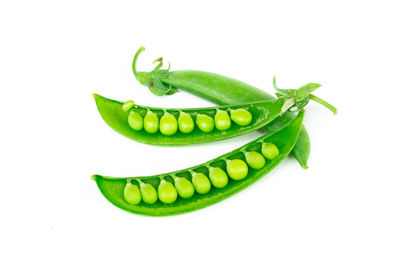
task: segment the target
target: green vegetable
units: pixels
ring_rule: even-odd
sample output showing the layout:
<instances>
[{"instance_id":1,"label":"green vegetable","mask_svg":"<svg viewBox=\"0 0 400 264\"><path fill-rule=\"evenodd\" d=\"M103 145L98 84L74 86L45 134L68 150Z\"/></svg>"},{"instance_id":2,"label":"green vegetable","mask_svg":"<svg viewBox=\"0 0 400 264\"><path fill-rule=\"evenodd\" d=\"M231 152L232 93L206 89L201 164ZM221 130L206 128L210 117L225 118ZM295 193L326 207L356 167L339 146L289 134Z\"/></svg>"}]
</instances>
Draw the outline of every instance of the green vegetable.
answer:
<instances>
[{"instance_id":1,"label":"green vegetable","mask_svg":"<svg viewBox=\"0 0 400 264\"><path fill-rule=\"evenodd\" d=\"M139 187L137 185L133 185L129 182L128 182L124 190L124 199L130 204L136 205L136 204L140 203L141 199L141 195Z\"/></svg>"},{"instance_id":2,"label":"green vegetable","mask_svg":"<svg viewBox=\"0 0 400 264\"><path fill-rule=\"evenodd\" d=\"M225 76L207 72L190 70L170 71L170 67L167 69L161 69L164 62L162 58L157 59L158 65L150 72L138 72L136 66L139 55L146 49L142 46L134 56L132 68L136 78L140 83L148 87L153 94L158 95L169 95L174 93L181 89L215 103L223 105L237 104L253 102L265 100L276 100L276 98L261 90L248 84ZM303 168L307 168L307 162L310 151L310 141L307 132L303 126L298 141L293 149L292 154ZM295 116L291 113L286 112L281 118L278 118L269 124L266 128L268 132L277 131L284 127L293 120ZM303 93L310 93L315 86L312 82L306 86L310 87L297 94L306 100L313 100L322 103L335 113L336 109L321 99L313 95L303 95ZM292 96L290 90L286 90L282 95L288 97Z\"/></svg>"},{"instance_id":3,"label":"green vegetable","mask_svg":"<svg viewBox=\"0 0 400 264\"><path fill-rule=\"evenodd\" d=\"M226 111L220 110L218 109L216 114L215 117L215 127L219 130L228 130L231 126L231 120L227 112Z\"/></svg>"},{"instance_id":4,"label":"green vegetable","mask_svg":"<svg viewBox=\"0 0 400 264\"><path fill-rule=\"evenodd\" d=\"M279 149L273 144L269 142L268 143L264 143L262 146L262 153L266 158L270 160L275 158L275 157L279 155Z\"/></svg>"},{"instance_id":5,"label":"green vegetable","mask_svg":"<svg viewBox=\"0 0 400 264\"><path fill-rule=\"evenodd\" d=\"M241 180L245 178L247 176L248 172L248 167L246 163L243 160L239 159L235 159L231 160L228 160L227 163L227 171L229 176L234 180Z\"/></svg>"},{"instance_id":6,"label":"green vegetable","mask_svg":"<svg viewBox=\"0 0 400 264\"><path fill-rule=\"evenodd\" d=\"M194 188L191 182L187 179L183 177L174 177L175 182L175 186L180 197L185 198L189 198L193 196L194 194Z\"/></svg>"},{"instance_id":7,"label":"green vegetable","mask_svg":"<svg viewBox=\"0 0 400 264\"><path fill-rule=\"evenodd\" d=\"M177 132L178 128L178 125L177 120L174 115L170 114L171 113L166 112L162 117L160 120L160 132L163 134L168 136L173 135Z\"/></svg>"},{"instance_id":8,"label":"green vegetable","mask_svg":"<svg viewBox=\"0 0 400 264\"><path fill-rule=\"evenodd\" d=\"M139 180L141 195L144 202L148 204L154 204L157 200L158 198L156 189L151 184L143 183L143 182Z\"/></svg>"},{"instance_id":9,"label":"green vegetable","mask_svg":"<svg viewBox=\"0 0 400 264\"><path fill-rule=\"evenodd\" d=\"M252 114L244 109L238 109L236 110L231 110L231 117L233 121L237 124L241 126L245 126L249 124L251 122L252 118Z\"/></svg>"},{"instance_id":10,"label":"green vegetable","mask_svg":"<svg viewBox=\"0 0 400 264\"><path fill-rule=\"evenodd\" d=\"M261 169L265 164L265 160L263 156L260 153L253 151L249 152L247 152L245 153L245 157L246 161L249 166L250 167L254 169Z\"/></svg>"},{"instance_id":11,"label":"green vegetable","mask_svg":"<svg viewBox=\"0 0 400 264\"><path fill-rule=\"evenodd\" d=\"M221 188L225 187L228 183L228 177L224 170L219 167L213 167L209 168L209 177L211 182L213 186L217 188Z\"/></svg>"},{"instance_id":12,"label":"green vegetable","mask_svg":"<svg viewBox=\"0 0 400 264\"><path fill-rule=\"evenodd\" d=\"M134 111L131 111L127 119L129 127L136 131L138 131L142 130L143 126L143 119L141 116L141 115Z\"/></svg>"},{"instance_id":13,"label":"green vegetable","mask_svg":"<svg viewBox=\"0 0 400 264\"><path fill-rule=\"evenodd\" d=\"M196 124L202 132L208 133L212 131L214 127L214 122L213 118L207 115L203 114L198 114L196 118Z\"/></svg>"},{"instance_id":14,"label":"green vegetable","mask_svg":"<svg viewBox=\"0 0 400 264\"><path fill-rule=\"evenodd\" d=\"M204 108L180 109L166 109L135 105L132 108L129 113L122 110L123 103L94 94L95 99L99 112L106 123L117 132L136 141L156 145L182 145L209 142L221 140L245 134L258 129L266 125L279 116L285 100L280 99L273 101L227 106L220 106ZM240 109L244 109L252 114L252 122L246 126L241 126L233 123L229 129L223 130L213 129L214 125L213 118L218 111L227 111L228 109L235 110ZM144 117L144 131L143 126L142 117ZM193 120L197 120L195 126Z\"/></svg>"},{"instance_id":15,"label":"green vegetable","mask_svg":"<svg viewBox=\"0 0 400 264\"><path fill-rule=\"evenodd\" d=\"M168 204L175 202L177 198L177 192L173 184L169 182L167 182L163 179L162 179L160 184L158 187L158 196L161 202Z\"/></svg>"},{"instance_id":16,"label":"green vegetable","mask_svg":"<svg viewBox=\"0 0 400 264\"><path fill-rule=\"evenodd\" d=\"M169 173L147 177L115 178L97 175L92 176L104 196L113 204L125 210L133 213L154 216L164 216L184 213L199 209L216 203L242 190L262 177L279 164L291 151L294 146L300 132L304 113L302 110L298 115L289 125L274 133L265 135L233 151L202 164L186 169ZM251 152L256 152L261 153L262 144L267 142L272 143L279 149L279 153L274 159L270 160L260 169L249 168L244 179L243 167L247 167L245 160L244 153ZM235 175L236 180L229 181L225 187L210 186L210 180L209 180L211 168L218 168L226 173L230 171ZM136 204L130 203L131 199L126 197L124 194L127 185L132 185L138 183L143 201ZM178 178L184 178L193 183L196 193L191 192L189 187L183 187L177 183ZM184 198L182 198L181 190L188 191ZM176 196L175 187L180 197ZM156 201L159 195L160 200Z\"/></svg>"},{"instance_id":17,"label":"green vegetable","mask_svg":"<svg viewBox=\"0 0 400 264\"><path fill-rule=\"evenodd\" d=\"M194 127L194 123L192 118L189 113L180 112L180 114L178 120L179 131L183 133L189 133L193 131Z\"/></svg>"},{"instance_id":18,"label":"green vegetable","mask_svg":"<svg viewBox=\"0 0 400 264\"><path fill-rule=\"evenodd\" d=\"M149 110L146 114L144 118L144 128L147 133L152 133L152 134L157 132L159 128L159 120L158 115Z\"/></svg>"}]
</instances>

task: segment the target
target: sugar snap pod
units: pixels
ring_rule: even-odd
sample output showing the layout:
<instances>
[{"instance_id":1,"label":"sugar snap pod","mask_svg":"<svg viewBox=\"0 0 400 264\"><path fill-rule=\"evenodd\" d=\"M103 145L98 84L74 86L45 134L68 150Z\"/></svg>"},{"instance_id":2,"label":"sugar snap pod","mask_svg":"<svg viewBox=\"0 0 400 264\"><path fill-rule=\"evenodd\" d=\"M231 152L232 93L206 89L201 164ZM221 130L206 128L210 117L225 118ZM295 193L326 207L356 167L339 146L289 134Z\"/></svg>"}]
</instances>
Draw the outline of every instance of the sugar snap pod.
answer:
<instances>
[{"instance_id":1,"label":"sugar snap pod","mask_svg":"<svg viewBox=\"0 0 400 264\"><path fill-rule=\"evenodd\" d=\"M299 135L304 114L303 110L287 126L278 131L263 136L233 151L201 164L190 168L154 176L142 177L116 178L98 175L92 176L101 192L111 203L120 208L132 213L151 216L164 216L180 214L200 209L218 202L227 198L244 189L265 175L279 164L291 151Z\"/></svg>"},{"instance_id":2,"label":"sugar snap pod","mask_svg":"<svg viewBox=\"0 0 400 264\"><path fill-rule=\"evenodd\" d=\"M148 87L153 94L160 95L169 95L174 93L181 89L210 101L221 105L246 103L264 100L273 100L277 99L264 91L246 83L224 76L208 72L192 70L186 70L170 71L170 67L167 69L161 69L163 62L162 57L154 61L159 63L151 72L138 72L136 66L139 55L146 49L142 46L134 56L132 68L136 78L140 83ZM292 151L292 154L303 168L307 168L307 162L310 151L310 142L308 134L303 125L298 141ZM296 115L286 112L281 118L277 118L267 126L267 131L276 131L287 125ZM312 99L318 101L319 98L313 97ZM220 125L216 123L217 128Z\"/></svg>"}]
</instances>

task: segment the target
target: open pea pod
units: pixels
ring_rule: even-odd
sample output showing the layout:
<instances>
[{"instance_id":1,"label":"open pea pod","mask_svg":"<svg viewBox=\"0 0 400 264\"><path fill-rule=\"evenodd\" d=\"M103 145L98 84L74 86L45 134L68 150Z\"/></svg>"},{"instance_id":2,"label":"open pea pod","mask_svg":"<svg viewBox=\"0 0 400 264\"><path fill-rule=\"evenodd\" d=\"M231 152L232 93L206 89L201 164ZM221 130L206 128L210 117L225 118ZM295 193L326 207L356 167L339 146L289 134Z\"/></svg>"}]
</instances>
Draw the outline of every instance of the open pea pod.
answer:
<instances>
[{"instance_id":1,"label":"open pea pod","mask_svg":"<svg viewBox=\"0 0 400 264\"><path fill-rule=\"evenodd\" d=\"M265 175L280 163L292 150L300 133L304 112L302 110L291 123L275 133L265 135L237 149L202 164L186 169L148 177L116 178L98 175L92 176L104 196L117 207L132 213L153 216L164 216L180 214L203 208L216 203L229 197L242 190Z\"/></svg>"},{"instance_id":2,"label":"open pea pod","mask_svg":"<svg viewBox=\"0 0 400 264\"><path fill-rule=\"evenodd\" d=\"M105 122L113 129L124 136L143 143L157 145L183 145L216 141L234 137L245 134L263 127L275 119L280 116L282 108L284 107L285 99L279 99L272 101L263 101L243 104L202 108L176 109L167 109L136 105L134 105L133 101L123 102L112 100L96 94L93 94L100 114Z\"/></svg>"}]
</instances>

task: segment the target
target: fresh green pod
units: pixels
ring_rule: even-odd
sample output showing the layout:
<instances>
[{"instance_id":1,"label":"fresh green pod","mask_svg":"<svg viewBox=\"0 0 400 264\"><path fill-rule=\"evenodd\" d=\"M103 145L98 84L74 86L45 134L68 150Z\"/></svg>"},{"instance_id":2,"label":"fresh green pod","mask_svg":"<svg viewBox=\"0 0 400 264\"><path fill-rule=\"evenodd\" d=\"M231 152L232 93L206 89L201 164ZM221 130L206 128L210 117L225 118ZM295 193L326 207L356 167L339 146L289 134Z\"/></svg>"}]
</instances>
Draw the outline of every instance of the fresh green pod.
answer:
<instances>
[{"instance_id":1,"label":"fresh green pod","mask_svg":"<svg viewBox=\"0 0 400 264\"><path fill-rule=\"evenodd\" d=\"M157 114L152 112L153 111L148 111L144 119L144 130L148 133L149 133L153 134L157 132L159 128L159 119Z\"/></svg>"},{"instance_id":2,"label":"fresh green pod","mask_svg":"<svg viewBox=\"0 0 400 264\"><path fill-rule=\"evenodd\" d=\"M275 158L275 157L279 155L279 149L273 143L269 142L265 143L263 143L262 148L262 152L265 157L270 160Z\"/></svg>"},{"instance_id":3,"label":"fresh green pod","mask_svg":"<svg viewBox=\"0 0 400 264\"><path fill-rule=\"evenodd\" d=\"M169 136L173 135L177 132L178 128L178 125L176 117L174 115L167 112L162 116L162 117L160 120L160 132L164 135Z\"/></svg>"},{"instance_id":4,"label":"fresh green pod","mask_svg":"<svg viewBox=\"0 0 400 264\"><path fill-rule=\"evenodd\" d=\"M265 164L265 158L259 153L255 151L250 151L252 152L246 152L245 155L246 162L249 166L250 167L254 169L261 169Z\"/></svg>"},{"instance_id":5,"label":"fresh green pod","mask_svg":"<svg viewBox=\"0 0 400 264\"><path fill-rule=\"evenodd\" d=\"M225 171L219 167L213 167L209 169L209 177L211 182L213 186L217 188L221 188L225 187L228 183L228 177Z\"/></svg>"},{"instance_id":6,"label":"fresh green pod","mask_svg":"<svg viewBox=\"0 0 400 264\"><path fill-rule=\"evenodd\" d=\"M241 126L245 126L249 124L252 120L252 116L251 113L244 109L238 109L234 110L231 110L231 117L233 121L237 124Z\"/></svg>"},{"instance_id":7,"label":"fresh green pod","mask_svg":"<svg viewBox=\"0 0 400 264\"><path fill-rule=\"evenodd\" d=\"M196 119L196 124L199 128L202 131L206 133L207 133L211 132L214 128L214 122L213 118L205 114L199 114Z\"/></svg>"},{"instance_id":8,"label":"fresh green pod","mask_svg":"<svg viewBox=\"0 0 400 264\"><path fill-rule=\"evenodd\" d=\"M131 111L129 114L127 119L129 127L134 130L137 131L139 131L143 129L143 120L142 116L138 113L134 111Z\"/></svg>"},{"instance_id":9,"label":"fresh green pod","mask_svg":"<svg viewBox=\"0 0 400 264\"><path fill-rule=\"evenodd\" d=\"M96 182L103 195L112 203L120 208L133 213L151 216L163 216L179 214L196 210L216 203L233 195L261 178L279 164L291 151L294 146L300 132L304 112L302 111L298 115L289 125L274 133L265 135L233 151L202 164L186 169L169 173L154 176L144 177L116 178L98 175L91 176ZM243 153L254 151L261 152L261 145L265 142L269 142L274 144L279 150L279 154L273 159L269 161L260 169L249 169L247 177L241 180L229 181L225 187L221 188L217 188L211 187L207 193L203 194L196 192L189 198L184 198L178 197L174 203L166 203L159 201L150 204L146 202L143 193L143 184L151 185L153 190L159 186L162 178L171 183L175 180L169 175L182 175L189 178L192 174L196 173L206 175L211 167L218 167L225 171L226 160L243 159ZM128 203L124 198L124 190L128 181L132 182L136 181L143 183L140 185L143 201L136 205Z\"/></svg>"},{"instance_id":10,"label":"fresh green pod","mask_svg":"<svg viewBox=\"0 0 400 264\"><path fill-rule=\"evenodd\" d=\"M260 102L247 104L201 108L177 109L167 109L134 105L131 112L136 113L141 116L146 116L144 123L145 129L136 130L132 129L128 123L128 113L122 110L123 103L94 94L94 97L99 111L105 122L113 129L124 136L143 143L155 145L183 145L210 142L222 140L238 136L259 129L279 117L285 100L279 99L275 101ZM231 126L228 130L222 130L214 129L208 133L204 132L196 125L191 132L183 133L180 131L176 131L178 122L176 120L182 112L186 113L192 117L201 115L205 115L212 120L211 116L215 116L218 110L225 111L243 109L252 113L252 122L246 126L240 126L234 123ZM156 133L149 133L149 115L152 115L152 123L157 124L158 116L162 116L159 129L153 124L154 130L150 131ZM172 123L172 127L167 134L165 127Z\"/></svg>"},{"instance_id":11,"label":"fresh green pod","mask_svg":"<svg viewBox=\"0 0 400 264\"><path fill-rule=\"evenodd\" d=\"M170 67L161 70L163 62L162 58L157 59L159 63L151 72L138 72L136 68L137 61L139 56L146 48L141 47L136 53L133 60L132 67L133 72L137 80L143 85L147 86L153 94L160 96L173 94L179 90L183 90L210 101L222 105L228 105L255 102L265 100L276 100L276 98L266 92L244 82L217 74L203 71L189 70L170 71ZM292 154L303 168L307 168L307 162L310 152L310 140L306 130L303 126L298 141L292 151ZM283 116L274 120L265 128L269 132L273 132L281 129L291 122L296 116L292 113L286 112ZM332 106L314 96L310 95L310 99L318 101L336 113L336 109ZM312 82L309 87L315 86ZM275 83L275 78L274 85L277 90Z\"/></svg>"},{"instance_id":12,"label":"fresh green pod","mask_svg":"<svg viewBox=\"0 0 400 264\"><path fill-rule=\"evenodd\" d=\"M215 127L219 130L228 130L231 126L231 120L227 111L219 110L217 110L217 112L214 118L215 120Z\"/></svg>"},{"instance_id":13,"label":"fresh green pod","mask_svg":"<svg viewBox=\"0 0 400 264\"><path fill-rule=\"evenodd\" d=\"M178 119L178 123L179 131L183 133L191 133L194 129L194 122L192 118L189 113L180 112L179 118Z\"/></svg>"}]
</instances>

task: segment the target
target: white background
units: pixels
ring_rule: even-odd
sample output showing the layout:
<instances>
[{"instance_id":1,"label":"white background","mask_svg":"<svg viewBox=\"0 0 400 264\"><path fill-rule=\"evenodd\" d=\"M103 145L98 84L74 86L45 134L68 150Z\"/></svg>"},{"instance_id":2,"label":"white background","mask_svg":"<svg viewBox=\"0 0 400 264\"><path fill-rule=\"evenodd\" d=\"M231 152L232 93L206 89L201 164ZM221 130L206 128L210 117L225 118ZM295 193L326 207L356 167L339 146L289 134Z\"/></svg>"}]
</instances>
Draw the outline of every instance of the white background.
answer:
<instances>
[{"instance_id":1,"label":"white background","mask_svg":"<svg viewBox=\"0 0 400 264\"><path fill-rule=\"evenodd\" d=\"M348 1L180 1L2 1L0 5L0 127L0 191L1 211L0 226L0 263L299 263L400 263L400 195L398 105L400 94L399 9L394 1ZM169 97L156 97L134 79L130 68L133 55L142 44L148 48L139 61L139 69L149 70L153 59L163 56L172 63L172 69L200 69L227 75L250 83L272 93L272 76L276 74L279 87L296 88L311 81L324 84L315 94L329 101L339 109L337 117L316 103L309 103L305 123L311 136L312 150L308 170L302 170L293 159L287 159L269 175L232 198L202 210L174 217L154 218L134 215L114 207L100 193L90 176L95 173L119 177L149 175L180 169L201 163L233 149L259 136L259 132L212 144L171 148L144 145L127 139L111 130L100 117L91 94L95 92L119 100L134 99L137 104L170 107L199 107L213 104L182 92Z\"/></svg>"}]
</instances>

